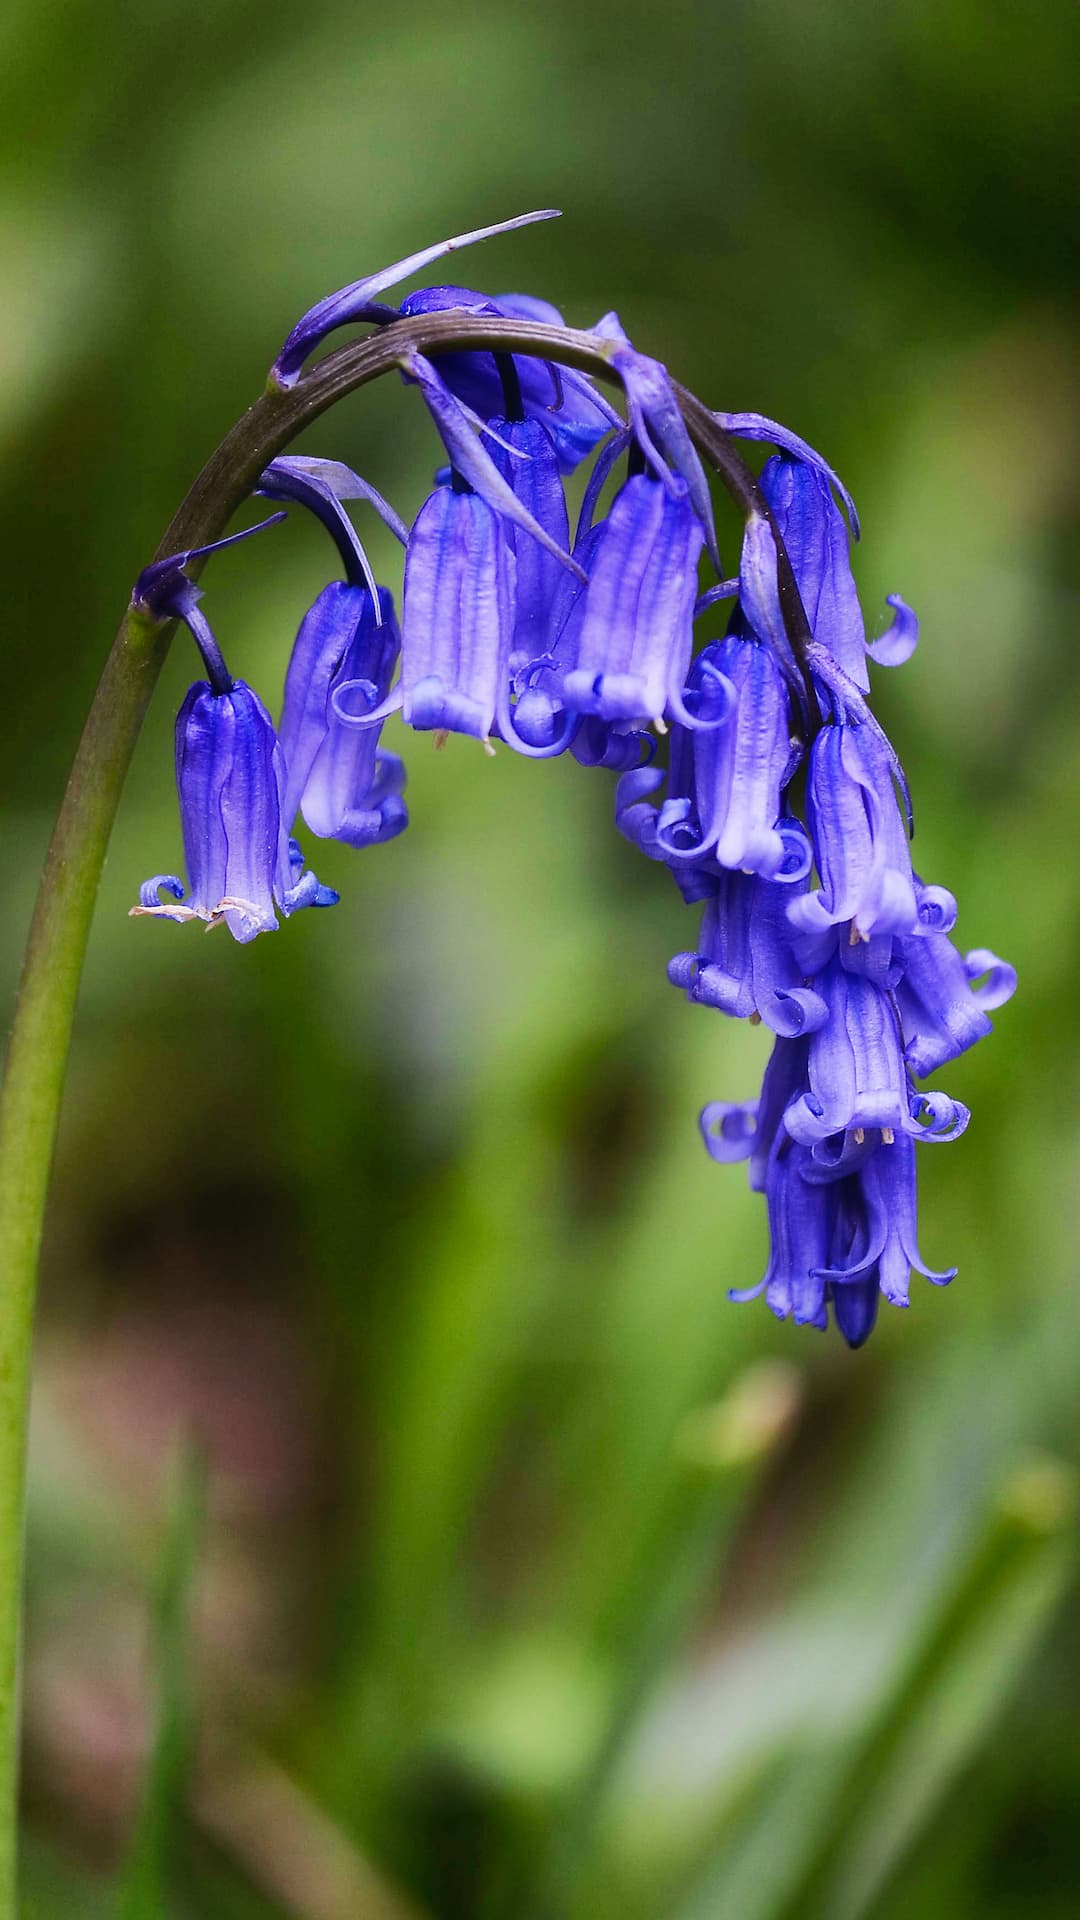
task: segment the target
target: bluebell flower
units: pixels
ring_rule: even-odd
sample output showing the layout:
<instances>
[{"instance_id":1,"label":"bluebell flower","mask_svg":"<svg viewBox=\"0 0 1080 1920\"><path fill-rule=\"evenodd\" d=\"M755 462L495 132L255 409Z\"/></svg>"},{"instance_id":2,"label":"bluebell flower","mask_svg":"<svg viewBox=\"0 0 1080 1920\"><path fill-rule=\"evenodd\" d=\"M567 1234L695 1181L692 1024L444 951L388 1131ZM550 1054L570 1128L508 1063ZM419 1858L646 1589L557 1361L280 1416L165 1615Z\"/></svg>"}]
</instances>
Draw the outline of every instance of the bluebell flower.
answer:
<instances>
[{"instance_id":1,"label":"bluebell flower","mask_svg":"<svg viewBox=\"0 0 1080 1920\"><path fill-rule=\"evenodd\" d=\"M714 889L706 898L697 952L677 955L668 965L668 980L685 990L691 1002L715 1007L734 1017L762 1020L773 1032L789 1037L811 1032L825 1024L830 1015L827 1001L805 981L793 953L786 917L789 889L783 881L766 881L751 873L719 872Z\"/></svg>"},{"instance_id":2,"label":"bluebell flower","mask_svg":"<svg viewBox=\"0 0 1080 1920\"><path fill-rule=\"evenodd\" d=\"M957 1269L933 1270L926 1265L919 1250L916 1229L916 1173L914 1145L906 1135L898 1135L891 1144L866 1144L846 1171L825 1174L806 1147L793 1142L781 1129L771 1144L764 1179L770 1230L770 1257L764 1277L753 1287L731 1290L730 1298L741 1303L763 1294L776 1317L825 1329L831 1305L840 1332L853 1348L862 1345L875 1324L879 1296L902 1308L909 1305L910 1272L915 1269L937 1286L949 1283ZM720 1123L729 1131L714 1158L745 1158L755 1137L749 1115L737 1123L725 1115Z\"/></svg>"},{"instance_id":3,"label":"bluebell flower","mask_svg":"<svg viewBox=\"0 0 1080 1920\"><path fill-rule=\"evenodd\" d=\"M656 740L638 723L579 713L565 698L565 677L578 668L581 633L587 607L587 590L608 526L607 520L592 524L597 500L617 460L627 452L632 436L623 430L608 442L596 459L580 508L573 550L576 572L563 571L556 582L548 613L549 643L546 649L517 672L518 693L513 722L518 736L531 742L535 748L558 751L569 742L574 756L581 764L623 771L639 766L644 756L651 759Z\"/></svg>"},{"instance_id":4,"label":"bluebell flower","mask_svg":"<svg viewBox=\"0 0 1080 1920\"><path fill-rule=\"evenodd\" d=\"M778 1034L758 1104L712 1103L701 1115L706 1146L717 1161L749 1158L751 1183L766 1193L772 1250L764 1279L732 1298L764 1296L777 1315L824 1328L831 1313L848 1344L859 1346L873 1330L880 1296L906 1306L912 1267L942 1285L954 1274L927 1268L916 1243L914 1144L956 1140L968 1123L967 1109L944 1093L917 1091L912 1076L930 1073L988 1030L987 1007L1002 1004L1016 983L1010 968L985 951L962 958L948 937L956 917L953 897L914 875L908 843L910 803L899 762L864 699L866 657L891 666L911 656L919 625L905 602L892 595L893 623L882 639L867 645L847 558L847 537L824 474L803 462L777 460L765 471L764 488L789 554L813 632L808 661L825 723L813 739L807 777L807 820L820 886L808 892L791 850L797 886L778 885L759 856L769 815L778 827L798 753L789 749L783 717L795 678L776 590L776 544L768 519L751 517L744 541L736 609L727 641L706 646L690 673L688 702L712 671L734 692L726 726L697 734L674 730L668 797L657 810L647 803L661 776L649 767L625 776L617 801L621 826L647 853L677 871L680 856L706 900L699 952L675 957L668 974L692 999L737 1016L760 1017ZM746 696L751 666L773 697ZM761 726L739 735L744 704ZM744 870L709 880L712 867L739 863ZM724 597L728 582L703 599Z\"/></svg>"},{"instance_id":5,"label":"bluebell flower","mask_svg":"<svg viewBox=\"0 0 1080 1920\"><path fill-rule=\"evenodd\" d=\"M788 690L771 649L754 639L732 635L703 649L693 663L685 701L698 719L716 717L721 724L672 729L669 795L661 808L657 828L657 845L672 863L711 856L722 866L770 879L782 873L791 880L808 872L812 856L806 834L791 818L781 828L782 794L799 757L790 735Z\"/></svg>"},{"instance_id":6,"label":"bluebell flower","mask_svg":"<svg viewBox=\"0 0 1080 1920\"><path fill-rule=\"evenodd\" d=\"M392 839L408 824L403 795L405 772L400 757L379 748L377 726L358 726L342 718L334 704L338 689L347 687L351 714L375 710L387 698L401 641L390 592L379 587L375 599L366 585L332 582L322 591L301 624L287 670L280 736L286 771L282 815L288 825L300 810L309 829L320 837L335 838L358 848Z\"/></svg>"},{"instance_id":7,"label":"bluebell flower","mask_svg":"<svg viewBox=\"0 0 1080 1920\"><path fill-rule=\"evenodd\" d=\"M285 773L271 718L253 690L238 679L222 692L201 681L189 689L176 722L176 773L189 890L177 875L157 875L142 885L139 904L130 912L181 921L197 919L210 926L224 923L242 944L278 926L277 910L287 917L302 907L334 905L339 897L304 869L299 849L284 830L281 809Z\"/></svg>"},{"instance_id":8,"label":"bluebell flower","mask_svg":"<svg viewBox=\"0 0 1080 1920\"><path fill-rule=\"evenodd\" d=\"M580 568L559 543L567 529L554 509L552 482L559 484L540 441L534 449L498 437L507 460L543 468L532 480L509 481L480 442L466 411L422 355L412 354L406 365L422 391L452 461L450 486L438 486L421 509L408 537L405 567L401 676L397 688L361 713L353 706L351 685L343 680L330 695L335 714L347 726L372 726L400 706L406 723L418 730L467 733L488 743L496 730L521 752L543 754L551 750L517 735L512 709L511 660L515 645L517 559L506 533L532 541L559 566L580 577ZM525 502L534 496L549 525L544 525ZM532 618L540 617L527 562L524 576L533 593Z\"/></svg>"},{"instance_id":9,"label":"bluebell flower","mask_svg":"<svg viewBox=\"0 0 1080 1920\"><path fill-rule=\"evenodd\" d=\"M253 690L230 674L213 633L198 604L202 594L183 571L192 560L232 544L285 517L277 513L271 520L201 548L188 550L150 564L140 575L132 596L133 607L156 618L177 617L186 623L201 652L210 678L191 687L178 713L175 737L175 763L189 891L177 875L161 874L144 883L132 914L225 925L242 944L278 926L275 908L287 916L303 907L335 905L339 897L305 869L298 844L289 838L282 809L285 780L284 762L270 716Z\"/></svg>"},{"instance_id":10,"label":"bluebell flower","mask_svg":"<svg viewBox=\"0 0 1080 1920\"><path fill-rule=\"evenodd\" d=\"M352 713L366 716L387 698L401 645L391 593L377 584L368 558L342 502L346 499L366 499L403 544L408 531L379 492L341 463L291 455L272 462L260 477L260 494L301 503L319 519L336 543L345 578L325 587L302 621L287 668L280 737L286 772L282 819L289 826L299 810L311 831L359 848L392 838L408 824L402 793L406 779L401 759L378 748L380 728L343 721L333 702L340 687L349 686Z\"/></svg>"},{"instance_id":11,"label":"bluebell flower","mask_svg":"<svg viewBox=\"0 0 1080 1920\"><path fill-rule=\"evenodd\" d=\"M779 1319L791 1317L798 1324L811 1324L823 1329L827 1324L825 1285L821 1275L829 1259L834 1195L830 1189L809 1183L802 1174L808 1156L780 1133L774 1142L768 1163L765 1184L770 1241L769 1259L765 1274L755 1286L729 1290L729 1297L738 1302L749 1301L764 1292L767 1304Z\"/></svg>"},{"instance_id":12,"label":"bluebell flower","mask_svg":"<svg viewBox=\"0 0 1080 1920\"><path fill-rule=\"evenodd\" d=\"M140 577L136 605L188 620L209 676L189 694L178 723L178 773L190 895L174 875L147 882L137 911L228 924L240 940L276 924L276 914L328 901L285 831L297 809L315 832L366 846L404 826L402 763L378 746L381 721L398 707L413 728L504 741L533 758L564 753L617 772L616 824L702 911L696 949L675 955L668 975L693 1003L768 1027L775 1038L757 1102L712 1102L700 1120L713 1159L747 1162L751 1185L766 1195L772 1250L758 1293L778 1316L824 1328L832 1318L852 1347L869 1337L881 1298L906 1307L913 1268L940 1285L953 1275L924 1265L916 1238L916 1144L956 1140L969 1116L948 1094L915 1086L990 1030L989 1013L1012 993L1016 975L992 953L954 946L955 901L912 871L912 809L901 765L867 702L870 665L898 666L915 650L919 621L897 594L888 631L868 641L848 546L860 533L853 503L833 469L803 440L759 414L716 414L725 431L774 445L743 531L738 577L698 592L702 548L721 571L708 482L667 369L631 345L614 313L592 330L625 393L626 425L586 376L522 353L402 351L401 373L427 404L450 462L408 533L374 489L337 463L290 458L270 463L259 491L316 511L337 543L345 578L326 587L303 620L288 668L280 744L256 695L229 675L179 556ZM291 386L310 354L338 327L458 310L560 326L557 310L527 295L490 296L451 284L423 287L394 308L381 295L434 260L505 228L489 228L436 244L318 303L291 333L271 378ZM406 543L402 633L341 503L366 497ZM587 484L572 550L562 477L605 438ZM694 618L734 598L727 635L694 652ZM629 470L602 519L598 507L624 455ZM807 618L792 625L795 583Z\"/></svg>"},{"instance_id":13,"label":"bluebell flower","mask_svg":"<svg viewBox=\"0 0 1080 1920\"><path fill-rule=\"evenodd\" d=\"M898 1135L893 1145L878 1145L867 1152L855 1170L818 1188L830 1214L829 1259L814 1276L834 1310L839 1329L852 1347L861 1345L873 1328L879 1297L902 1309L909 1305L910 1274L913 1269L939 1287L955 1278L956 1267L937 1270L928 1267L919 1250L916 1226L916 1167L913 1141ZM804 1183L812 1188L819 1171L812 1163L801 1170Z\"/></svg>"},{"instance_id":14,"label":"bluebell flower","mask_svg":"<svg viewBox=\"0 0 1080 1920\"><path fill-rule=\"evenodd\" d=\"M526 673L532 663L547 659L554 640L553 613L565 578L580 584L568 573L558 555L569 549L569 525L565 495L554 441L547 427L536 419L508 419L496 415L491 423L497 438L491 454L494 464L533 520L550 536L551 546L545 546L526 528L508 522L505 535L514 557L514 624L510 662L511 672Z\"/></svg>"},{"instance_id":15,"label":"bluebell flower","mask_svg":"<svg viewBox=\"0 0 1080 1920\"><path fill-rule=\"evenodd\" d=\"M683 696L693 647L693 617L697 594L697 564L705 536L683 481L670 488L642 472L624 481L597 536L587 588L582 599L573 666L562 675L561 694L568 709L614 722L642 723L685 715Z\"/></svg>"},{"instance_id":16,"label":"bluebell flower","mask_svg":"<svg viewBox=\"0 0 1080 1920\"><path fill-rule=\"evenodd\" d=\"M962 956L949 936L956 918L955 900L941 888L925 888L916 877L920 922L916 934L899 943L896 999L903 1030L906 1061L917 1078L935 1072L992 1031L988 1014L1007 1002L1016 989L1016 970L987 949L975 949Z\"/></svg>"},{"instance_id":17,"label":"bluebell flower","mask_svg":"<svg viewBox=\"0 0 1080 1920\"><path fill-rule=\"evenodd\" d=\"M866 639L861 608L850 564L847 528L832 495L830 485L820 472L803 462L776 454L765 464L760 482L792 564L814 640L826 648L845 673L864 692L869 686L865 657Z\"/></svg>"},{"instance_id":18,"label":"bluebell flower","mask_svg":"<svg viewBox=\"0 0 1080 1920\"><path fill-rule=\"evenodd\" d=\"M412 530L406 556L403 619L402 678L392 701L400 701L405 722L419 730L455 731L489 742L499 714L509 703L509 658L513 640L513 561L498 514L478 494L439 487L423 505Z\"/></svg>"},{"instance_id":19,"label":"bluebell flower","mask_svg":"<svg viewBox=\"0 0 1080 1920\"><path fill-rule=\"evenodd\" d=\"M896 999L865 975L851 971L833 959L814 982L828 1016L814 1029L809 1042L807 1091L791 1104L785 1116L785 1128L801 1144L812 1147L851 1130L855 1135L879 1128L887 1144L899 1131L933 1140L956 1139L969 1119L967 1109L941 1094L917 1094L911 1086Z\"/></svg>"},{"instance_id":20,"label":"bluebell flower","mask_svg":"<svg viewBox=\"0 0 1080 1920\"><path fill-rule=\"evenodd\" d=\"M918 637L918 620L898 595L887 596L895 618L885 635L869 644L850 562L848 532L825 473L804 461L778 454L768 461L761 475L761 488L773 511L776 525L787 549L814 640L827 651L849 680L863 692L869 689L866 654L882 665L900 665L913 653Z\"/></svg>"},{"instance_id":21,"label":"bluebell flower","mask_svg":"<svg viewBox=\"0 0 1080 1920\"><path fill-rule=\"evenodd\" d=\"M893 785L894 766L885 742L874 725L840 722L822 727L811 748L808 784L808 818L822 888L792 902L789 912L793 927L810 934L851 922L855 938L868 938L876 933L903 935L913 932L918 923L908 839Z\"/></svg>"}]
</instances>

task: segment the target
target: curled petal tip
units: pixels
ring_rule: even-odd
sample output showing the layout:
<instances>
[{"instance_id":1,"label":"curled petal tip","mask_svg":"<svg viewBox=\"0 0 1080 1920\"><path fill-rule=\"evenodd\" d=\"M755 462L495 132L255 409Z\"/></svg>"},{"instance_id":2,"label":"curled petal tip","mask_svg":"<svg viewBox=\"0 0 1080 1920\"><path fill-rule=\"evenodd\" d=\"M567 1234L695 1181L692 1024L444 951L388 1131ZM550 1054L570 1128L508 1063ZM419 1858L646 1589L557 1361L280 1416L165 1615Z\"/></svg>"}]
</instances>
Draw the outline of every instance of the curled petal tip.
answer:
<instances>
[{"instance_id":1,"label":"curled petal tip","mask_svg":"<svg viewBox=\"0 0 1080 1920\"><path fill-rule=\"evenodd\" d=\"M866 652L876 664L888 667L902 666L912 657L918 645L919 633L919 619L898 594L891 594L886 597L895 617L887 630L877 639L866 644Z\"/></svg>"},{"instance_id":2,"label":"curled petal tip","mask_svg":"<svg viewBox=\"0 0 1080 1920\"><path fill-rule=\"evenodd\" d=\"M964 968L976 1002L983 1012L993 1011L1007 1002L1015 992L1018 978L1016 969L987 949L975 949L967 953L964 960ZM983 985L978 984L981 976L986 976Z\"/></svg>"}]
</instances>

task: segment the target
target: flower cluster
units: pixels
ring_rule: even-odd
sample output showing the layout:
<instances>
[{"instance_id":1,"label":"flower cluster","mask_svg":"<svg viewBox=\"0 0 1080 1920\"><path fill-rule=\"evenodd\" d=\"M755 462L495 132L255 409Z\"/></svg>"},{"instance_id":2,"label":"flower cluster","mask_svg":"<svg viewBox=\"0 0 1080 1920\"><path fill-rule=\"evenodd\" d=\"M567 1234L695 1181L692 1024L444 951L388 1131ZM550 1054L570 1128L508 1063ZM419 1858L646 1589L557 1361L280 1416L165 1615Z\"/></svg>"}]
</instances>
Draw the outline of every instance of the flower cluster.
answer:
<instances>
[{"instance_id":1,"label":"flower cluster","mask_svg":"<svg viewBox=\"0 0 1080 1920\"><path fill-rule=\"evenodd\" d=\"M673 958L668 976L692 1001L766 1026L775 1036L759 1102L712 1102L700 1116L705 1145L719 1163L748 1159L751 1185L766 1194L772 1251L763 1280L731 1298L764 1297L778 1317L825 1328L830 1309L849 1344L860 1346L874 1326L879 1297L906 1307L912 1267L942 1285L956 1270L934 1271L921 1259L916 1236L916 1142L952 1142L967 1127L968 1110L943 1093L915 1086L991 1031L988 1013L1012 995L1015 972L987 950L960 953L950 937L958 914L953 896L914 873L909 848L911 803L897 755L867 706L868 664L899 665L915 650L919 624L902 599L892 595L893 622L881 639L868 643L850 567L847 531L825 470L788 441L766 464L759 483L768 514L746 529L736 602L724 638L703 645L693 662L687 699L699 714L725 713L721 727L673 728L668 775L647 767L622 776L617 803L618 824L648 857L667 864L687 901L704 903L698 949ZM787 548L813 638L806 651L809 702L792 694L771 585L776 571L761 558L779 534Z\"/></svg>"},{"instance_id":2,"label":"flower cluster","mask_svg":"<svg viewBox=\"0 0 1080 1920\"><path fill-rule=\"evenodd\" d=\"M674 958L668 975L693 1001L769 1027L775 1042L757 1104L712 1103L700 1123L715 1161L748 1160L752 1185L766 1194L772 1252L760 1291L778 1316L825 1327L830 1305L845 1339L858 1346L873 1327L879 1295L906 1306L911 1268L944 1283L920 1258L915 1231L915 1143L955 1140L968 1112L944 1093L915 1088L984 1034L1016 978L993 954L954 946L955 900L912 870L910 800L897 756L868 707L868 661L897 666L915 650L918 621L898 596L884 637L867 643L839 499L857 538L855 509L835 474L805 442L757 414L715 415L725 432L773 445L745 525L738 577L723 579L707 480L665 367L633 348L612 313L593 332L625 390L626 422L585 375L515 352L402 353L401 372L427 405L448 460L409 531L371 485L335 461L277 458L260 478L259 495L312 510L333 536L343 567L303 618L288 665L278 728L254 691L229 674L185 568L209 548L175 555L147 569L135 587L137 609L186 621L207 667L177 717L176 765L189 888L171 874L147 881L134 912L225 925L243 942L303 906L332 904L289 835L298 813L312 833L363 848L394 838L406 824L403 763L379 743L389 714L441 741L454 732L540 759L564 754L617 771L616 824L649 859L668 867L685 901L704 909L697 949ZM341 324L460 310L562 324L555 308L521 295L490 297L456 286L427 287L393 308L378 298L400 279L495 228L434 246L319 303L292 331L271 373L280 388L296 382L310 353ZM377 583L343 501L366 499L406 547L401 625L389 589ZM594 455L572 543L563 477ZM779 586L788 562L807 620L794 645ZM696 632L729 602L725 634L696 646ZM699 569L707 554L718 580L702 592Z\"/></svg>"}]
</instances>

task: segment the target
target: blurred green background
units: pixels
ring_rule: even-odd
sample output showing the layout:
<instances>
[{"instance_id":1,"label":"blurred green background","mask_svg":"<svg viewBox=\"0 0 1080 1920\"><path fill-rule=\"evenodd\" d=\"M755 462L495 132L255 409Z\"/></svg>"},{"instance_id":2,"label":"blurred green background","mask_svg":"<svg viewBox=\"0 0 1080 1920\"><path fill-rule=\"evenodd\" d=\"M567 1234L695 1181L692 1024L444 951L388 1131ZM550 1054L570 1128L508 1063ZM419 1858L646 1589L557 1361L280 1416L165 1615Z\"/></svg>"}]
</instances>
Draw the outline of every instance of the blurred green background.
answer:
<instances>
[{"instance_id":1,"label":"blurred green background","mask_svg":"<svg viewBox=\"0 0 1080 1920\"><path fill-rule=\"evenodd\" d=\"M254 394L291 321L320 294L439 236L552 203L567 216L469 255L465 282L542 293L583 324L614 305L631 335L716 406L770 412L819 445L854 490L865 530L855 564L872 632L898 589L924 622L917 659L877 692L915 788L920 871L959 894L961 945L992 945L1018 965L1022 988L991 1041L941 1076L975 1116L961 1145L922 1157L922 1250L960 1278L883 1320L862 1353L725 1300L763 1268L766 1222L740 1171L709 1164L694 1125L704 1100L753 1094L767 1048L762 1035L682 1002L663 967L695 939L695 912L611 828L611 776L409 740L411 829L388 849L308 848L343 903L250 947L125 917L142 877L180 862L170 727L194 660L178 641L138 752L107 869L82 995L46 1242L33 1440L25 1782L25 1913L256 1920L883 1920L1076 1914L1080 1619L1071 1594L1077 1350L1077 723L1075 548L1068 544L1078 394L1070 361L1077 181L1069 127L1078 51L1075 8L946 0L475 6L9 0L1 25L0 348L6 569L2 983L9 1003L41 858L84 710L131 582L207 452ZM324 537L293 514L287 527L210 568L208 606L231 663L276 704L292 632L330 567ZM412 516L439 456L417 399L390 381L347 402L304 446L354 463ZM208 1463L205 1525L194 1469L176 1463L194 1443Z\"/></svg>"}]
</instances>

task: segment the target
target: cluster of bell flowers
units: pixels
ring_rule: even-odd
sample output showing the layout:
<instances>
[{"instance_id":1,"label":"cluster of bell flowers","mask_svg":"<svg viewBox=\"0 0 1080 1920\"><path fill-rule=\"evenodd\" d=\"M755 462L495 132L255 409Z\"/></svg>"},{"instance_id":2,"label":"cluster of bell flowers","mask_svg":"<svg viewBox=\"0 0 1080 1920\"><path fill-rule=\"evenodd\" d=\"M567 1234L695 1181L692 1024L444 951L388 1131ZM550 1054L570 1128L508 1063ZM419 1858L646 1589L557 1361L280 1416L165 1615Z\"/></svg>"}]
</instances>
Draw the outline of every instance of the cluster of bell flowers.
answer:
<instances>
[{"instance_id":1,"label":"cluster of bell flowers","mask_svg":"<svg viewBox=\"0 0 1080 1920\"><path fill-rule=\"evenodd\" d=\"M772 1252L759 1292L777 1315L824 1328L830 1312L852 1346L872 1330L880 1296L906 1306L912 1267L940 1284L953 1276L925 1266L916 1240L915 1144L957 1139L969 1114L946 1094L915 1088L990 1030L988 1014L1014 991L1014 972L985 949L962 954L952 940L957 903L912 871L910 802L899 761L868 706L868 661L898 666L915 650L919 624L897 595L888 632L868 644L850 564L848 529L859 534L853 505L834 472L797 436L754 413L716 416L728 431L776 447L760 478L768 512L749 516L736 579L722 578L707 481L664 366L632 348L613 314L595 329L624 385L626 423L585 375L514 353L410 354L403 369L428 406L450 462L409 530L371 485L336 461L277 458L260 478L259 495L313 510L336 542L344 577L326 586L302 621L289 662L278 728L255 692L229 673L185 571L194 551L153 564L135 585L136 608L187 622L207 668L177 716L176 765L188 887L174 874L147 880L134 913L223 924L244 942L301 908L337 900L307 869L290 829L299 813L311 833L363 848L392 838L406 826L403 762L379 743L384 719L398 709L410 729L501 741L528 758L573 757L617 771L616 824L650 859L667 866L686 902L704 905L698 948L673 959L668 975L694 1002L766 1025L775 1041L758 1103L711 1103L700 1120L715 1161L748 1160L751 1184L766 1194ZM440 285L411 295L395 310L375 297L457 241L426 251L318 305L291 333L271 377L287 386L333 327L458 308L561 322L546 302ZM405 546L402 620L374 575L343 501L366 499ZM796 661L779 606L776 533L786 547L813 639ZM594 455L572 545L563 476ZM696 630L730 602L726 635L696 648ZM698 572L706 552L719 578L702 592ZM653 760L666 735L667 769Z\"/></svg>"}]
</instances>

